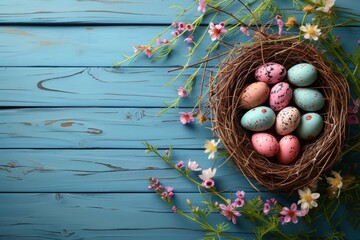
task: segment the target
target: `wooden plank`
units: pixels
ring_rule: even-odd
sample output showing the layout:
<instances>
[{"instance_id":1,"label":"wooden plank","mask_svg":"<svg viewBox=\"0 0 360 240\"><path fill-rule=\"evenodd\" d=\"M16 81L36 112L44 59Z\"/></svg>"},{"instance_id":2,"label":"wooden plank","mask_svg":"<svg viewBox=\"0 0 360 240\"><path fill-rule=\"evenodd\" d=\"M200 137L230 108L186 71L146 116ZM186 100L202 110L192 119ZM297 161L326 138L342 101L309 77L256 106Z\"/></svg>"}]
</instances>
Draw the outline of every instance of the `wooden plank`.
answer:
<instances>
[{"instance_id":1,"label":"wooden plank","mask_svg":"<svg viewBox=\"0 0 360 240\"><path fill-rule=\"evenodd\" d=\"M37 150L17 149L19 150L0 150L0 179L1 185L0 192L126 192L147 192L148 181L148 177L155 177L165 180L167 184L176 187L177 192L198 192L198 189L191 184L186 180L177 172L153 154L146 154L143 149L130 150ZM228 163L218 169L216 176L214 179L219 189L225 189L229 191L235 188L240 187L250 189L250 185L234 166ZM213 161L208 160L206 154L201 150L174 150L172 160L174 164L183 159L185 167L189 158L198 162L203 169L212 168ZM199 181L202 181L196 177L201 172L193 172L193 177ZM216 166L220 165L226 159L218 159Z\"/></svg>"},{"instance_id":2,"label":"wooden plank","mask_svg":"<svg viewBox=\"0 0 360 240\"><path fill-rule=\"evenodd\" d=\"M168 73L166 68L0 68L0 106L92 106L133 107L137 106L150 107L165 107L164 102L169 102L177 98L177 88L185 83L186 79L193 73L191 69L185 71L183 76L174 83L168 87L164 87L165 84L178 74L176 73ZM180 107L192 107L199 100L196 96L199 92L199 84L195 84L193 94L181 100Z\"/></svg>"},{"instance_id":3,"label":"wooden plank","mask_svg":"<svg viewBox=\"0 0 360 240\"><path fill-rule=\"evenodd\" d=\"M0 26L0 66L103 66L112 66L117 62L125 58L119 53L133 54L132 46L136 45L149 43L152 38L158 33L162 32L166 28L162 26L104 26L82 27L75 26L69 27L59 26L55 27L33 26ZM138 58L131 62L131 67L148 66L154 67L159 66L174 66L185 64L187 57L181 57L188 55L188 46L181 38L173 53L169 57L164 60L153 62L143 54ZM360 39L360 28L354 27L349 27L345 28L339 28L336 33L340 35L343 39L351 39L354 41L348 41L345 47L348 50L354 49L357 45L357 39ZM206 51L206 48L210 40L206 33L205 39L195 52L193 57L190 63L201 61ZM230 40L244 42L248 41L250 37L245 36L238 31ZM171 40L170 32L165 35ZM215 60L212 64L216 64L219 60ZM197 40L200 36L195 34Z\"/></svg>"},{"instance_id":4,"label":"wooden plank","mask_svg":"<svg viewBox=\"0 0 360 240\"><path fill-rule=\"evenodd\" d=\"M202 148L204 143L205 139L211 137L211 131L202 126L194 123L189 126L181 124L179 120L179 112L183 111L187 112L193 110L187 108L177 109L173 109L169 111L160 118L156 117L161 109L157 108L29 108L27 109L6 109L0 110L0 148L137 148L142 147L142 142L147 141L151 142L155 145L160 146L171 144L179 148Z\"/></svg>"},{"instance_id":5,"label":"wooden plank","mask_svg":"<svg viewBox=\"0 0 360 240\"><path fill-rule=\"evenodd\" d=\"M85 24L92 24L97 23L106 24L110 23L123 24L131 23L144 24L168 24L172 22L177 14L181 12L179 9L170 8L173 6L179 6L185 8L189 7L193 3L190 1L166 0L133 0L129 1L123 0L72 0L60 1L36 0L32 1L22 0L4 0L0 2L0 23L45 23L50 24L54 23ZM350 4L353 12L360 12L360 7L355 0L337 0L335 5L348 10ZM187 13L184 17L185 20L196 19L200 14L197 10L197 3L194 8ZM279 7L284 12L292 6L292 1L282 0L278 0ZM238 9L242 6L239 2L235 1L229 8L230 12ZM220 21L226 18L223 14L216 20ZM295 14L301 19L302 12L300 11ZM207 22L211 19L207 18ZM348 3L353 2L354 4Z\"/></svg>"}]
</instances>

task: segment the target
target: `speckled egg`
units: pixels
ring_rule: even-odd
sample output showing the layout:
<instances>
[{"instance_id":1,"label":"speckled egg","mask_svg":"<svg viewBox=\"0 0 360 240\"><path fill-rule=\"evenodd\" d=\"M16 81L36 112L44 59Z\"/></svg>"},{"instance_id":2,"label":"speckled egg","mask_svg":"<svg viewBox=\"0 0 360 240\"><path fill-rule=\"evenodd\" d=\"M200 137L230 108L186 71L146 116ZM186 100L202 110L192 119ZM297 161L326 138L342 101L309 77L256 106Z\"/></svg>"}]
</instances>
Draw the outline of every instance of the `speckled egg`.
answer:
<instances>
[{"instance_id":1,"label":"speckled egg","mask_svg":"<svg viewBox=\"0 0 360 240\"><path fill-rule=\"evenodd\" d=\"M270 108L265 106L261 106L254 108L246 112L241 119L241 124L245 129L253 131L263 131L268 129L272 127L275 122L275 118L276 118L274 111Z\"/></svg>"},{"instance_id":2,"label":"speckled egg","mask_svg":"<svg viewBox=\"0 0 360 240\"><path fill-rule=\"evenodd\" d=\"M302 109L306 111L317 111L321 109L325 105L325 101L323 96L321 92L317 90L308 88L298 88L294 90L293 94L293 98L296 105Z\"/></svg>"},{"instance_id":3,"label":"speckled egg","mask_svg":"<svg viewBox=\"0 0 360 240\"><path fill-rule=\"evenodd\" d=\"M315 81L317 77L317 72L316 68L312 65L307 63L301 63L292 67L288 70L287 75L289 82L297 86L308 86L315 82Z\"/></svg>"},{"instance_id":4,"label":"speckled egg","mask_svg":"<svg viewBox=\"0 0 360 240\"><path fill-rule=\"evenodd\" d=\"M266 133L254 133L251 138L252 144L256 152L265 157L272 157L276 155L278 153L279 149L279 144L275 137L270 134Z\"/></svg>"},{"instance_id":5,"label":"speckled egg","mask_svg":"<svg viewBox=\"0 0 360 240\"><path fill-rule=\"evenodd\" d=\"M257 68L255 72L255 77L258 81L267 83L268 84L274 84L280 82L286 75L286 71L285 67L280 64L271 62L263 65Z\"/></svg>"},{"instance_id":6,"label":"speckled egg","mask_svg":"<svg viewBox=\"0 0 360 240\"><path fill-rule=\"evenodd\" d=\"M301 119L300 123L297 129L296 128L296 133L298 137L305 140L309 140L315 138L321 131L323 127L323 120L321 116L319 114L315 113L307 113L302 116Z\"/></svg>"},{"instance_id":7,"label":"speckled egg","mask_svg":"<svg viewBox=\"0 0 360 240\"><path fill-rule=\"evenodd\" d=\"M300 143L296 136L292 135L285 135L279 142L279 151L277 157L279 162L283 164L289 164L295 161L298 156L300 152Z\"/></svg>"},{"instance_id":8,"label":"speckled egg","mask_svg":"<svg viewBox=\"0 0 360 240\"><path fill-rule=\"evenodd\" d=\"M279 111L287 106L290 102L292 98L292 90L289 84L285 82L279 82L272 87L270 92L269 103L270 108L271 108L275 111Z\"/></svg>"},{"instance_id":9,"label":"speckled egg","mask_svg":"<svg viewBox=\"0 0 360 240\"><path fill-rule=\"evenodd\" d=\"M245 109L249 109L262 105L267 99L269 95L270 90L267 84L263 82L255 82L245 87L245 88L241 94L241 98L240 102L241 106Z\"/></svg>"},{"instance_id":10,"label":"speckled egg","mask_svg":"<svg viewBox=\"0 0 360 240\"><path fill-rule=\"evenodd\" d=\"M295 130L298 126L300 122L301 116L301 115L298 109L290 106L283 109L279 112L276 118L275 129L278 134L283 136L289 134Z\"/></svg>"}]
</instances>

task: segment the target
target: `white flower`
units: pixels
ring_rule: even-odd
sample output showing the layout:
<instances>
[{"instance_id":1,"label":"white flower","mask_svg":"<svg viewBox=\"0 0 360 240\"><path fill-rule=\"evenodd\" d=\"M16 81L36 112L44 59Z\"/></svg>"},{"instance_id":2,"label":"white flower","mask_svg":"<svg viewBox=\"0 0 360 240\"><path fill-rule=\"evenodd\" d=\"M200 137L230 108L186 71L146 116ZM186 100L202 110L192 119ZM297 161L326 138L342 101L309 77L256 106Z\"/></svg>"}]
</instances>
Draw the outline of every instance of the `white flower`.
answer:
<instances>
[{"instance_id":1,"label":"white flower","mask_svg":"<svg viewBox=\"0 0 360 240\"><path fill-rule=\"evenodd\" d=\"M314 207L317 207L318 205L316 201L320 196L320 194L318 193L312 193L311 190L307 187L302 190L300 189L299 188L298 192L300 196L300 201L299 199L298 204L301 204L301 209L305 210L305 209L309 208L310 209Z\"/></svg>"},{"instance_id":2,"label":"white flower","mask_svg":"<svg viewBox=\"0 0 360 240\"><path fill-rule=\"evenodd\" d=\"M304 38L307 39L312 39L316 41L321 34L321 30L317 28L317 25L312 25L308 23L307 22L306 26L301 26L300 29L301 31L305 32Z\"/></svg>"},{"instance_id":3,"label":"white flower","mask_svg":"<svg viewBox=\"0 0 360 240\"><path fill-rule=\"evenodd\" d=\"M317 4L322 6L317 8L316 9L316 10L326 12L324 13L328 13L330 10L330 8L334 6L335 2L335 0L315 0L317 1L313 1Z\"/></svg>"},{"instance_id":4,"label":"white flower","mask_svg":"<svg viewBox=\"0 0 360 240\"><path fill-rule=\"evenodd\" d=\"M187 165L190 170L195 171L199 171L203 169L197 167L200 165L195 162L197 161L190 161L190 160L189 158L188 164L189 165Z\"/></svg>"},{"instance_id":5,"label":"white flower","mask_svg":"<svg viewBox=\"0 0 360 240\"><path fill-rule=\"evenodd\" d=\"M335 178L327 177L326 178L326 179L329 185L329 190L331 194L332 195L337 197L338 198L340 194L340 192L343 186L343 179L340 174L334 171L331 172L331 173L334 177Z\"/></svg>"},{"instance_id":6,"label":"white flower","mask_svg":"<svg viewBox=\"0 0 360 240\"><path fill-rule=\"evenodd\" d=\"M209 153L210 151L209 157L208 155L208 159L213 159L214 157L214 155L217 151L217 145L219 144L220 140L220 138L216 143L214 139L210 140L212 141L207 140L204 146L204 148L207 149L203 152L205 153Z\"/></svg>"},{"instance_id":7,"label":"white flower","mask_svg":"<svg viewBox=\"0 0 360 240\"><path fill-rule=\"evenodd\" d=\"M209 168L205 170L202 170L202 174L198 176L200 177L199 178L203 180L204 181L208 180L214 177L216 173L217 168L216 170L216 168L213 169Z\"/></svg>"}]
</instances>

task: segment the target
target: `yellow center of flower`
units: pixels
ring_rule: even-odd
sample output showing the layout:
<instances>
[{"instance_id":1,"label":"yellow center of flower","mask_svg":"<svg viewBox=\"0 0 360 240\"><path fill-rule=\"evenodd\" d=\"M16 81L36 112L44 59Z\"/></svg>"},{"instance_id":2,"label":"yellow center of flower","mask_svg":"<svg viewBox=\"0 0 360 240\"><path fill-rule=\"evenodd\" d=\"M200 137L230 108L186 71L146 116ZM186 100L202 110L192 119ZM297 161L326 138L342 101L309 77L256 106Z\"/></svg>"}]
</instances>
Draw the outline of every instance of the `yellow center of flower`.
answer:
<instances>
[{"instance_id":1,"label":"yellow center of flower","mask_svg":"<svg viewBox=\"0 0 360 240\"><path fill-rule=\"evenodd\" d=\"M307 194L303 196L303 198L306 202L310 203L313 199L311 195L312 194Z\"/></svg>"},{"instance_id":2,"label":"yellow center of flower","mask_svg":"<svg viewBox=\"0 0 360 240\"><path fill-rule=\"evenodd\" d=\"M316 35L316 30L315 32L314 28L309 28L307 32L310 36L312 36Z\"/></svg>"},{"instance_id":3,"label":"yellow center of flower","mask_svg":"<svg viewBox=\"0 0 360 240\"><path fill-rule=\"evenodd\" d=\"M285 22L285 26L290 27L291 28L292 26L293 28L296 23L296 18L294 17L289 17L286 23Z\"/></svg>"},{"instance_id":4,"label":"yellow center of flower","mask_svg":"<svg viewBox=\"0 0 360 240\"><path fill-rule=\"evenodd\" d=\"M331 185L332 187L336 187L340 185L341 181L341 179L337 177L336 176L333 180L332 178Z\"/></svg>"},{"instance_id":5,"label":"yellow center of flower","mask_svg":"<svg viewBox=\"0 0 360 240\"><path fill-rule=\"evenodd\" d=\"M303 10L304 12L311 13L312 9L313 9L312 6L308 5L304 7Z\"/></svg>"},{"instance_id":6,"label":"yellow center of flower","mask_svg":"<svg viewBox=\"0 0 360 240\"><path fill-rule=\"evenodd\" d=\"M205 148L211 152L216 152L217 151L217 147L211 142L208 142L205 146Z\"/></svg>"}]
</instances>

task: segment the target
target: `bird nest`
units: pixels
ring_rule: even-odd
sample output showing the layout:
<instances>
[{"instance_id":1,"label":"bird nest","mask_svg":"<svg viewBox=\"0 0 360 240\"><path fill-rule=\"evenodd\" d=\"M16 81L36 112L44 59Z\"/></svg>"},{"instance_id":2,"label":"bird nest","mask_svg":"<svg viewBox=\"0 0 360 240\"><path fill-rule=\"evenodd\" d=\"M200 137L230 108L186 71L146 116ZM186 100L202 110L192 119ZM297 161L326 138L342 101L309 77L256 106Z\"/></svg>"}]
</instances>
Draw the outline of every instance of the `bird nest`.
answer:
<instances>
[{"instance_id":1,"label":"bird nest","mask_svg":"<svg viewBox=\"0 0 360 240\"><path fill-rule=\"evenodd\" d=\"M340 160L345 139L345 127L349 96L349 90L346 80L334 72L332 63L313 45L296 40L266 39L262 36L250 44L243 45L233 50L219 65L218 74L210 81L210 105L213 116L213 129L229 153L232 160L246 177L252 178L271 191L292 191L308 185L315 181L324 173L331 169ZM312 141L301 141L301 151L296 161L289 165L284 165L270 158L266 158L258 154L254 149L251 143L251 133L240 125L240 118L247 111L240 106L240 96L244 87L255 81L255 70L260 66L269 62L275 62L281 64L287 69L298 63L309 63L316 67L318 74L318 79L312 87L321 91L325 99L325 105L319 113L324 121L324 126L319 136Z\"/></svg>"}]
</instances>

